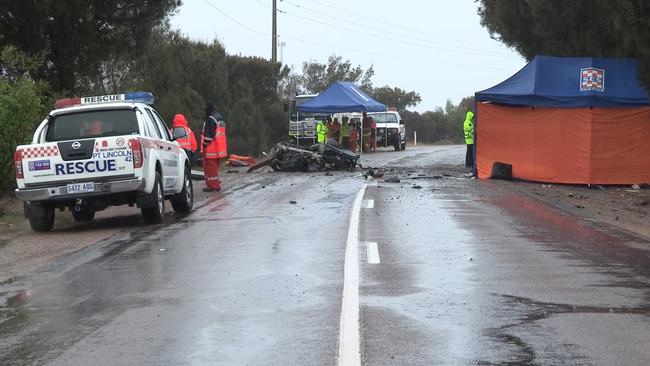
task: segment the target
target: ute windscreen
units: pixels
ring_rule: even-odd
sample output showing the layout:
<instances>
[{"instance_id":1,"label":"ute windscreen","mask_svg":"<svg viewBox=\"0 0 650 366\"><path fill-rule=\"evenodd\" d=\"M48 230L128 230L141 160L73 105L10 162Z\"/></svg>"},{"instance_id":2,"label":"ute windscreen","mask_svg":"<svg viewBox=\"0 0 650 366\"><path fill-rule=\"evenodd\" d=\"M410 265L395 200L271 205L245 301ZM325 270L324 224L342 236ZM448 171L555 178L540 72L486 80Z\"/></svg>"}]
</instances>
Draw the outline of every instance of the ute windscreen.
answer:
<instances>
[{"instance_id":1,"label":"ute windscreen","mask_svg":"<svg viewBox=\"0 0 650 366\"><path fill-rule=\"evenodd\" d=\"M379 114L375 114L371 115L375 122L378 123L398 123L396 115L391 113L377 113Z\"/></svg>"},{"instance_id":2,"label":"ute windscreen","mask_svg":"<svg viewBox=\"0 0 650 366\"><path fill-rule=\"evenodd\" d=\"M59 115L51 119L49 123L46 138L48 142L60 141L113 136L139 134L138 122L134 110L130 109L119 110L112 110L90 111Z\"/></svg>"}]
</instances>

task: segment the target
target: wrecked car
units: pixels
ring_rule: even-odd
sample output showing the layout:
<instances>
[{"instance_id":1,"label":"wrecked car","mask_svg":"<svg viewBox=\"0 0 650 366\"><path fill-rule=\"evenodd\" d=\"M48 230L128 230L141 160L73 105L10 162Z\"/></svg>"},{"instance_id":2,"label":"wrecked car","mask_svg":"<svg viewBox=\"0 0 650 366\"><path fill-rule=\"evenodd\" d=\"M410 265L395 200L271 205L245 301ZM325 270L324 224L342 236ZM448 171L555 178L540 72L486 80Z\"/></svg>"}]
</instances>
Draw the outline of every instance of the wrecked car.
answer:
<instances>
[{"instance_id":1,"label":"wrecked car","mask_svg":"<svg viewBox=\"0 0 650 366\"><path fill-rule=\"evenodd\" d=\"M336 170L350 170L359 165L359 155L352 152L337 144L318 144L305 148L286 143L279 143L267 154L267 159L249 168L248 172L252 172L265 166L270 166L274 171L295 172L327 171Z\"/></svg>"}]
</instances>

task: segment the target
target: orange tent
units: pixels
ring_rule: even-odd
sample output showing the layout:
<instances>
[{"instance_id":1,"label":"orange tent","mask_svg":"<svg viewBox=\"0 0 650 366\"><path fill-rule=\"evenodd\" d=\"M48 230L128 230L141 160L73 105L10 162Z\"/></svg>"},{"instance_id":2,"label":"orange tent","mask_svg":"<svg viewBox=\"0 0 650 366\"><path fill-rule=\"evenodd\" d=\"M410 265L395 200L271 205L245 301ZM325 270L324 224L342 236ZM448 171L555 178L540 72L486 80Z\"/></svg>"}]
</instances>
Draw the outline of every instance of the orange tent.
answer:
<instances>
[{"instance_id":1,"label":"orange tent","mask_svg":"<svg viewBox=\"0 0 650 366\"><path fill-rule=\"evenodd\" d=\"M581 58L564 59L548 57L538 57L516 75L495 87L476 94L476 169L478 178L491 178L494 163L511 164L513 178L542 182L578 184L629 184L650 182L650 109L646 92L636 78L636 60L624 60Z\"/></svg>"}]
</instances>

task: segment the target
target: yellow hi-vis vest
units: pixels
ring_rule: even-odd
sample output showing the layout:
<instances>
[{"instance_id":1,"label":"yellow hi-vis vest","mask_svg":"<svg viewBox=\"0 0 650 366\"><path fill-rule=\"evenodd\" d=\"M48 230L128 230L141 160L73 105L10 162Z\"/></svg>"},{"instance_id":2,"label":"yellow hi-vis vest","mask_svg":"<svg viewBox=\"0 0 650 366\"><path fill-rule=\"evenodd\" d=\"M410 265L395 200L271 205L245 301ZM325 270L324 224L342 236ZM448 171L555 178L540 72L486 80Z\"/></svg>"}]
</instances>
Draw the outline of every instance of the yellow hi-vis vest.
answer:
<instances>
[{"instance_id":1,"label":"yellow hi-vis vest","mask_svg":"<svg viewBox=\"0 0 650 366\"><path fill-rule=\"evenodd\" d=\"M341 133L342 137L347 138L351 137L350 136L350 128L348 123L344 122L341 127Z\"/></svg>"},{"instance_id":2,"label":"yellow hi-vis vest","mask_svg":"<svg viewBox=\"0 0 650 366\"><path fill-rule=\"evenodd\" d=\"M326 142L329 131L329 129L326 124L322 121L321 121L316 125L317 139L318 143L322 144Z\"/></svg>"},{"instance_id":3,"label":"yellow hi-vis vest","mask_svg":"<svg viewBox=\"0 0 650 366\"><path fill-rule=\"evenodd\" d=\"M463 125L465 143L468 145L473 145L474 143L474 125L473 123L474 113L470 111L468 111Z\"/></svg>"}]
</instances>

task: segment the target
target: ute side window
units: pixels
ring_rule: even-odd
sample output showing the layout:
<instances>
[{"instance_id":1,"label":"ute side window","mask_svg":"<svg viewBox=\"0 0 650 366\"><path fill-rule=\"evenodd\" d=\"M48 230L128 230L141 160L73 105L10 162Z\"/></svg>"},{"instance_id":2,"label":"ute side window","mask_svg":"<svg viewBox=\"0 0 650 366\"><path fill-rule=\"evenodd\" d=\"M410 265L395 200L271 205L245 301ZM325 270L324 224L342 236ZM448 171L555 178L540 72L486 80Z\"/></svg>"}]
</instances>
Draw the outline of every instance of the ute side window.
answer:
<instances>
[{"instance_id":1,"label":"ute side window","mask_svg":"<svg viewBox=\"0 0 650 366\"><path fill-rule=\"evenodd\" d=\"M147 109L145 109L147 113L143 115L145 122L146 120L147 128L149 129L150 137L158 139L162 139L162 135L161 135L159 130L158 129L155 125L155 123L150 111Z\"/></svg>"},{"instance_id":2,"label":"ute side window","mask_svg":"<svg viewBox=\"0 0 650 366\"><path fill-rule=\"evenodd\" d=\"M164 129L160 128L160 125L156 119L156 118L152 112L151 109L147 108L146 111L152 122L152 127L157 133L158 138L161 139L166 140L166 136Z\"/></svg>"},{"instance_id":3,"label":"ute side window","mask_svg":"<svg viewBox=\"0 0 650 366\"><path fill-rule=\"evenodd\" d=\"M158 130L159 130L163 140L171 141L171 136L169 135L169 131L165 125L165 124L160 118L156 112L148 108L147 107L147 111L158 128Z\"/></svg>"},{"instance_id":4,"label":"ute side window","mask_svg":"<svg viewBox=\"0 0 650 366\"><path fill-rule=\"evenodd\" d=\"M172 139L170 132L166 125L163 121L161 117L159 116L155 110L151 110L152 113L164 137L165 137L167 141L171 141Z\"/></svg>"}]
</instances>

